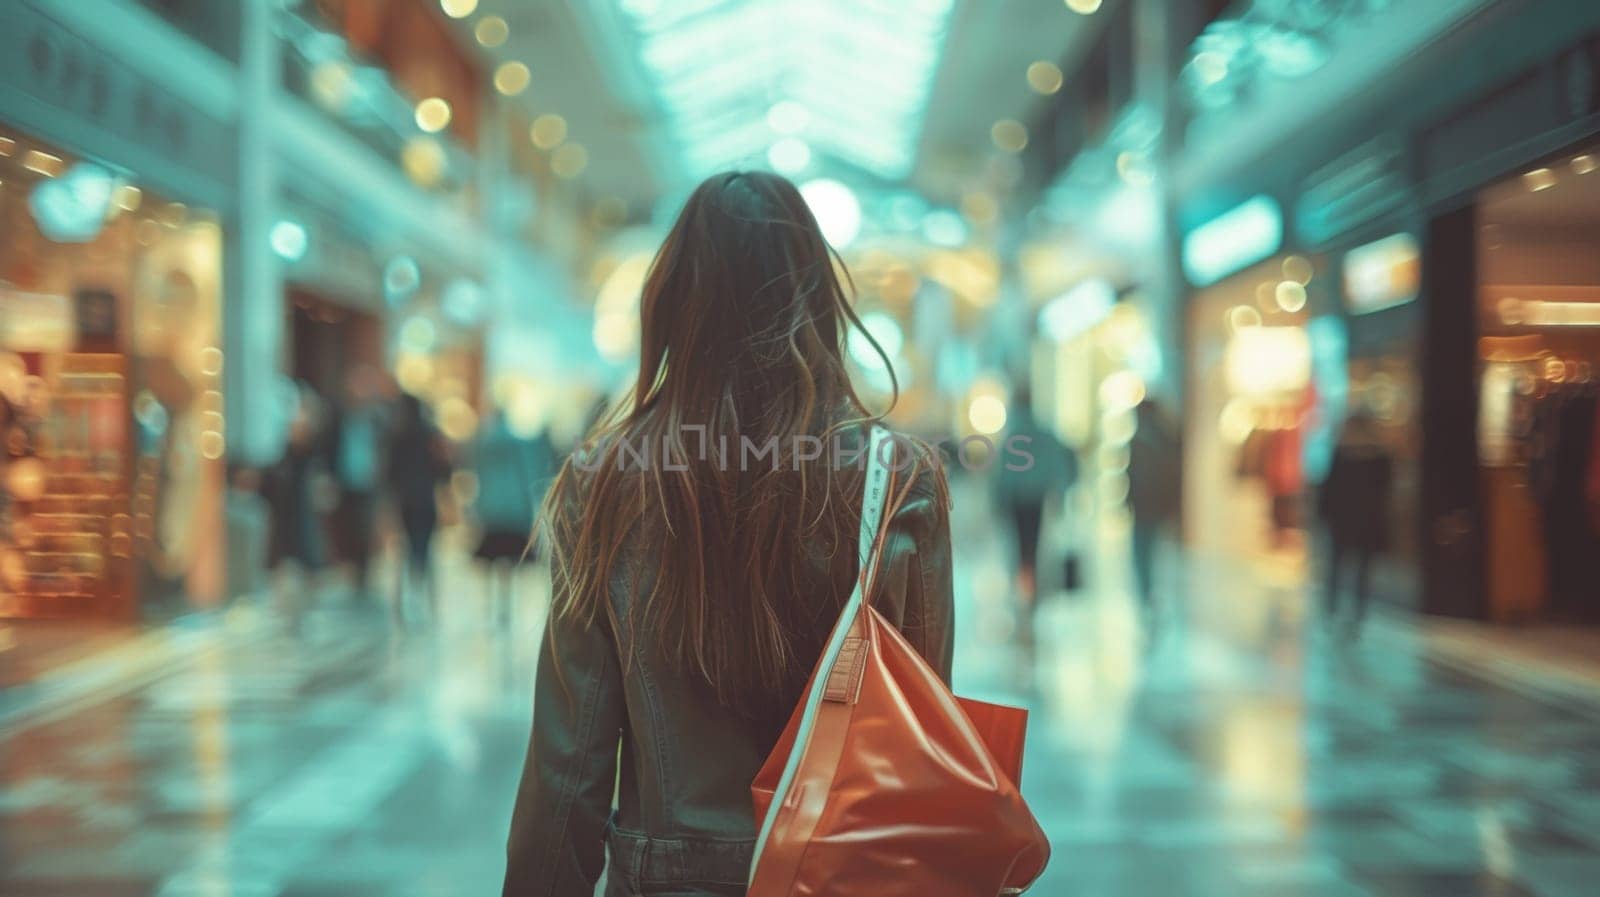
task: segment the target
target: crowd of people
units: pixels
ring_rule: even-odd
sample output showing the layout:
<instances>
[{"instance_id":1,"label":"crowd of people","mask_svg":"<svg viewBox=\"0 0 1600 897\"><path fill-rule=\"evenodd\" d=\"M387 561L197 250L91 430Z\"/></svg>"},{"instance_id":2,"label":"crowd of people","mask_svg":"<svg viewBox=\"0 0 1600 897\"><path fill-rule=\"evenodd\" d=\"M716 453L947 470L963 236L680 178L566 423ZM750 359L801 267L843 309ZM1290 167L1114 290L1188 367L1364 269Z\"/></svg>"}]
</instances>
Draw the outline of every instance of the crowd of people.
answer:
<instances>
[{"instance_id":1,"label":"crowd of people","mask_svg":"<svg viewBox=\"0 0 1600 897\"><path fill-rule=\"evenodd\" d=\"M357 606L386 607L397 627L417 626L438 611L433 544L442 519L461 520L477 536L472 556L485 574L483 598L502 622L511 611L517 567L540 557L531 535L542 500L565 452L547 429L531 437L519 434L503 408L487 413L474 439L458 444L443 437L423 399L398 389L383 373L359 366L349 373L340 395L326 398L304 381L293 384L287 442L281 459L266 469L236 471L234 487L259 497L268 513L266 557L289 620L303 620L306 602L325 584L341 577ZM1016 552L1015 590L1020 647L1032 651L1033 620L1042 593L1083 587L1088 525L1075 526L1074 544L1045 554L1051 570L1040 576L1041 535L1047 520L1070 521L1069 497L1080 478L1078 455L1034 415L1030 390L1022 383L1014 393L1007 435L1027 437L1033 465L995 465L991 494L996 513L1010 525ZM1330 472L1311 497L1327 545L1320 564L1325 576L1324 614L1354 635L1370 603L1373 560L1385 550L1393 464L1376 438L1371 416L1357 411L1346 424ZM1182 487L1180 432L1175 420L1155 399L1140 403L1128 460L1131 586L1146 633L1153 637L1178 598L1165 595L1157 580L1162 545L1178 543ZM393 556L392 592L382 595L374 585L374 561ZM466 473L466 488L453 488L456 472Z\"/></svg>"},{"instance_id":2,"label":"crowd of people","mask_svg":"<svg viewBox=\"0 0 1600 897\"><path fill-rule=\"evenodd\" d=\"M1274 530L1286 519L1300 520L1299 507L1308 505L1323 548L1311 558L1324 580L1320 613L1329 625L1346 638L1358 637L1374 591L1373 570L1377 559L1390 549L1395 464L1371 412L1359 407L1344 420L1327 474L1303 493L1298 476L1293 491L1267 482ZM1035 417L1029 389L1024 384L1014 391L1007 436L1027 438L1035 463L1024 469L996 465L992 493L998 516L1009 522L1015 548L1018 631L1021 649L1033 651L1033 617L1046 586L1069 592L1083 586L1082 561L1091 527L1076 519L1068 497L1080 479L1078 455ZM1181 613L1181 576L1159 579L1167 547L1182 544L1182 439L1179 421L1155 398L1145 398L1135 409L1136 431L1128 446L1126 505L1132 594L1148 644L1152 644L1168 618ZM1072 545L1055 547L1045 561L1064 565L1061 573L1040 584L1041 534L1054 509L1060 525L1077 530Z\"/></svg>"},{"instance_id":3,"label":"crowd of people","mask_svg":"<svg viewBox=\"0 0 1600 897\"><path fill-rule=\"evenodd\" d=\"M344 581L353 605L369 609L385 607L399 629L423 625L437 613L439 597L434 563L435 536L443 519L468 523L478 534L474 557L500 586L492 597L502 618L509 613L513 568L536 556L531 538L534 520L559 458L548 431L527 437L515 432L502 409L489 413L473 440L457 443L444 437L424 399L399 389L379 370L358 366L347 375L341 395L326 397L302 380L289 391L287 440L280 460L266 468L235 471L234 490L256 499L266 512L265 553L275 592L292 627L300 627L309 601ZM392 592L383 595L376 586L375 563L393 557Z\"/></svg>"}]
</instances>

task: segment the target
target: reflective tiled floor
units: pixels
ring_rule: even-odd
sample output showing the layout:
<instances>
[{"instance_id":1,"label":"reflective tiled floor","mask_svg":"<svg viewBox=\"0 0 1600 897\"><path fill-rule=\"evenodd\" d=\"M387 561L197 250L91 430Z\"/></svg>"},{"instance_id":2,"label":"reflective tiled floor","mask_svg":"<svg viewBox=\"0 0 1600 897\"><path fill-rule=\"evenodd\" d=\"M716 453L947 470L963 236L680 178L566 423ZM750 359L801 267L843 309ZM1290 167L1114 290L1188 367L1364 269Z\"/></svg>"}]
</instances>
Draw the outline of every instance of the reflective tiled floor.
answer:
<instances>
[{"instance_id":1,"label":"reflective tiled floor","mask_svg":"<svg viewBox=\"0 0 1600 897\"><path fill-rule=\"evenodd\" d=\"M1050 600L1040 611L1035 661L1015 650L1004 540L966 497L957 525L960 632L957 685L972 695L1026 702L1034 709L1024 786L1056 851L1040 895L1594 895L1600 887L1600 704L1537 697L1435 663L1404 617L1380 618L1351 646L1309 615L1295 579L1197 559L1168 559L1165 624L1154 639L1144 639L1125 598L1114 539L1092 567L1093 592ZM541 604L530 583L510 626L496 626L473 576L452 570L441 619L423 634L390 638L385 614L330 605L314 613L302 636L257 638L201 654L190 666L0 735L0 893L20 895L283 895L289 897L494 894L505 827L526 736L530 673Z\"/></svg>"}]
</instances>

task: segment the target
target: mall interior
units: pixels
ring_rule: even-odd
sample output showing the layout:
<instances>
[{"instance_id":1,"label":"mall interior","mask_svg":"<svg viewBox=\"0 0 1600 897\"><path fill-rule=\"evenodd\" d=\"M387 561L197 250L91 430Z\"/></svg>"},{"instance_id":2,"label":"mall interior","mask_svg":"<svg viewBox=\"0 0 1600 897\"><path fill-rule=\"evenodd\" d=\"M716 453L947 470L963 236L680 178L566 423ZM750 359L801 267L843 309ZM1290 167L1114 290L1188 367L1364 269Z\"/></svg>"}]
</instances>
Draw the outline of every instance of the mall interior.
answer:
<instances>
[{"instance_id":1,"label":"mall interior","mask_svg":"<svg viewBox=\"0 0 1600 897\"><path fill-rule=\"evenodd\" d=\"M793 179L850 274L861 327L844 352L859 391L897 429L949 444L1032 428L1072 464L1029 498L984 464L950 465L959 693L1030 710L1022 786L1054 853L1033 895L1559 896L1600 894L1600 6L1592 0L6 0L0 27L0 894L33 897L459 897L500 892L508 821L528 739L535 663L550 598L548 558L522 549L541 485L636 374L640 291L656 248L696 182L726 169L769 169Z\"/></svg>"}]
</instances>

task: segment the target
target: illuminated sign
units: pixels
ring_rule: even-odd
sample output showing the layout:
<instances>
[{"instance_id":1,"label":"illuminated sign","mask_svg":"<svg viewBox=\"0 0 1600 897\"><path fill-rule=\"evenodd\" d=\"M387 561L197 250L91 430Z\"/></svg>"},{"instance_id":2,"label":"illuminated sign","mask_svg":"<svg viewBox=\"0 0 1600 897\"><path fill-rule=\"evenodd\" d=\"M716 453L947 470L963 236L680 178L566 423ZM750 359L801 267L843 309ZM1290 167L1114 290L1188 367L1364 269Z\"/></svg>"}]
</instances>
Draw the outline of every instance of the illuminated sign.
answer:
<instances>
[{"instance_id":1,"label":"illuminated sign","mask_svg":"<svg viewBox=\"0 0 1600 897\"><path fill-rule=\"evenodd\" d=\"M1116 303L1116 291L1108 281L1096 278L1084 281L1046 305L1039 314L1039 329L1055 342L1066 342L1096 326L1109 315Z\"/></svg>"},{"instance_id":2,"label":"illuminated sign","mask_svg":"<svg viewBox=\"0 0 1600 897\"><path fill-rule=\"evenodd\" d=\"M1509 326L1542 327L1600 327L1600 302L1532 300L1505 298L1498 303L1497 310L1502 322Z\"/></svg>"},{"instance_id":3,"label":"illuminated sign","mask_svg":"<svg viewBox=\"0 0 1600 897\"><path fill-rule=\"evenodd\" d=\"M81 162L73 165L62 176L40 180L29 195L29 206L38 229L49 240L60 243L83 243L92 241L99 235L111 209L113 194L119 183L108 169L93 163Z\"/></svg>"},{"instance_id":4,"label":"illuminated sign","mask_svg":"<svg viewBox=\"0 0 1600 897\"><path fill-rule=\"evenodd\" d=\"M1363 314L1396 306L1414 300L1420 288L1421 267L1420 250L1416 240L1411 234L1401 233L1349 250L1343 261L1344 292L1349 310L1354 314Z\"/></svg>"},{"instance_id":5,"label":"illuminated sign","mask_svg":"<svg viewBox=\"0 0 1600 897\"><path fill-rule=\"evenodd\" d=\"M1260 396L1300 392L1311 380L1313 360L1310 338L1305 328L1296 326L1256 326L1241 329L1231 337L1225 351L1225 370L1228 383L1234 394Z\"/></svg>"},{"instance_id":6,"label":"illuminated sign","mask_svg":"<svg viewBox=\"0 0 1600 897\"><path fill-rule=\"evenodd\" d=\"M1198 287L1208 286L1245 267L1266 258L1279 250L1283 239L1283 222L1281 209L1275 200L1265 195L1258 195L1190 231L1183 240L1182 262L1185 273L1191 283Z\"/></svg>"}]
</instances>

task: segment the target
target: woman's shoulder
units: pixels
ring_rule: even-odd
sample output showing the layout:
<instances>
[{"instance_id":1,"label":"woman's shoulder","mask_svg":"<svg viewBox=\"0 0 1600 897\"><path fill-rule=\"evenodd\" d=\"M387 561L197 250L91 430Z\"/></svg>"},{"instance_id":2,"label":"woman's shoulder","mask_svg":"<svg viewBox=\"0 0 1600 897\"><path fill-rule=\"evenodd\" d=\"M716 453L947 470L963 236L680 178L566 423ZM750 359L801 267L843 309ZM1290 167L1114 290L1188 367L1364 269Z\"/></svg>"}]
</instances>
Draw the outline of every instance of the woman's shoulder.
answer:
<instances>
[{"instance_id":1,"label":"woman's shoulder","mask_svg":"<svg viewBox=\"0 0 1600 897\"><path fill-rule=\"evenodd\" d=\"M895 476L903 483L904 497L897 514L904 515L927 515L938 516L947 511L950 503L945 458L936 445L912 433L885 428L894 446L894 457L891 466Z\"/></svg>"}]
</instances>

